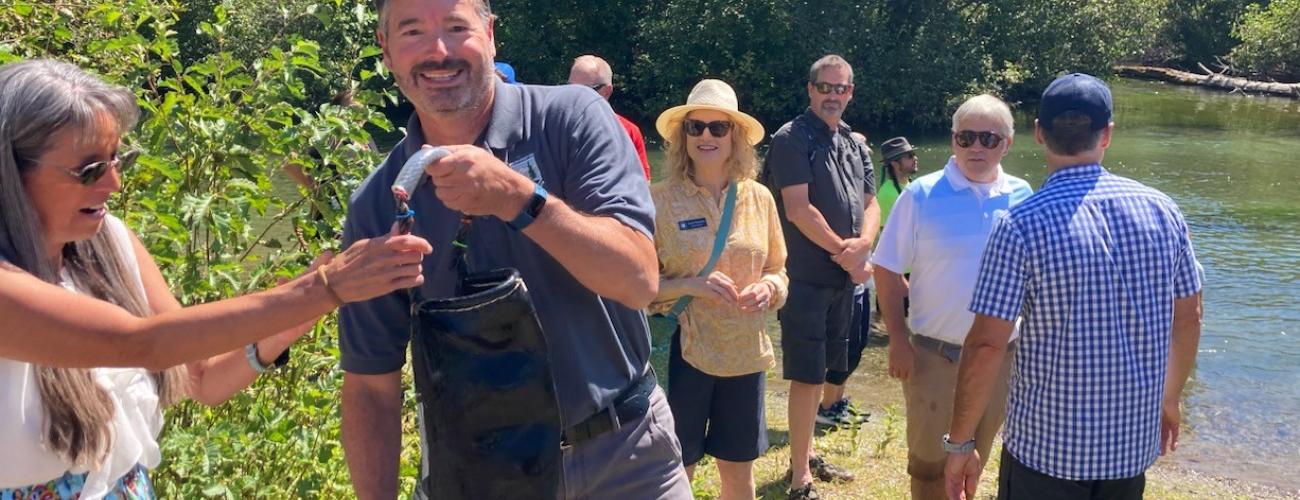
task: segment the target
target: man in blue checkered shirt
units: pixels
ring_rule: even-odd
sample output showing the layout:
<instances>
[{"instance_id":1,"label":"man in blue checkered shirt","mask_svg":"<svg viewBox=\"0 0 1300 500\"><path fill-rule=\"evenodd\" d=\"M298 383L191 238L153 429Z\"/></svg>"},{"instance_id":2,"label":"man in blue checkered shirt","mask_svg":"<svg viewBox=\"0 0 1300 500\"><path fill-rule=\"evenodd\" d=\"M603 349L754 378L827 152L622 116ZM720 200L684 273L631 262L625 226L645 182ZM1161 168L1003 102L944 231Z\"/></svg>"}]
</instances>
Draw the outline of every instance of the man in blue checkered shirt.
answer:
<instances>
[{"instance_id":1,"label":"man in blue checkered shirt","mask_svg":"<svg viewBox=\"0 0 1300 500\"><path fill-rule=\"evenodd\" d=\"M999 480L999 499L1141 499L1147 470L1159 455L1176 448L1180 419L1179 398L1194 362L1200 333L1200 275L1184 217L1170 197L1137 182L1108 173L1100 164L1113 132L1111 92L1103 82L1089 75L1073 74L1056 79L1044 92L1035 126L1035 139L1045 146L1049 173L1040 190L1001 219L990 235L970 309L977 316L963 346L952 424L943 444L949 453L945 473L949 498L973 498L982 466L972 441L976 425L986 405L1017 316L1023 317L1018 352L1013 364Z\"/></svg>"}]
</instances>

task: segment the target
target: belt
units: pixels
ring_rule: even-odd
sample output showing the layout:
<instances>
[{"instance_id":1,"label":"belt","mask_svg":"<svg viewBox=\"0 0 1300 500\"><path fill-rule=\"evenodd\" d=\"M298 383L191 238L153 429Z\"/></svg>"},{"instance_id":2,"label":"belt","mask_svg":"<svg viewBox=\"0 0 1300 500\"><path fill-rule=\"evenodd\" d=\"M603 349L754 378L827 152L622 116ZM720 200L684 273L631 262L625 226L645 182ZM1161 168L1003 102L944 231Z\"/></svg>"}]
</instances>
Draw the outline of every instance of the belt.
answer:
<instances>
[{"instance_id":1,"label":"belt","mask_svg":"<svg viewBox=\"0 0 1300 500\"><path fill-rule=\"evenodd\" d=\"M561 447L571 447L617 429L644 416L650 407L650 396L657 385L657 379L653 370L649 370L617 396L612 405L602 409L579 423L569 427L563 431L561 438Z\"/></svg>"},{"instance_id":2,"label":"belt","mask_svg":"<svg viewBox=\"0 0 1300 500\"><path fill-rule=\"evenodd\" d=\"M924 348L945 358L950 362L955 363L960 359L962 349L962 345L954 344L930 337L914 333L910 337L912 345L920 348Z\"/></svg>"}]
</instances>

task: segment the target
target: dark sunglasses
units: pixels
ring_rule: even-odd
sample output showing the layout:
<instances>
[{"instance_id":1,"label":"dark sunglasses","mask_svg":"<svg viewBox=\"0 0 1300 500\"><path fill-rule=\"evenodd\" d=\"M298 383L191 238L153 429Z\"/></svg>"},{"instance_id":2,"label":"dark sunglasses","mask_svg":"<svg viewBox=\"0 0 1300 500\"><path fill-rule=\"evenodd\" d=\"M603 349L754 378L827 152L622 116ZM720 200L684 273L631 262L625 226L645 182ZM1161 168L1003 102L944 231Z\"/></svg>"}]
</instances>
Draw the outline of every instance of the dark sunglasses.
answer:
<instances>
[{"instance_id":1,"label":"dark sunglasses","mask_svg":"<svg viewBox=\"0 0 1300 500\"><path fill-rule=\"evenodd\" d=\"M107 173L110 168L117 168L119 171L130 167L138 157L141 152L137 150L133 150L122 153L116 154L114 159L95 162L83 166L73 170L64 170L64 172L75 179L83 186L87 186L95 183Z\"/></svg>"},{"instance_id":2,"label":"dark sunglasses","mask_svg":"<svg viewBox=\"0 0 1300 500\"><path fill-rule=\"evenodd\" d=\"M811 84L817 92L824 95L833 92L838 95L844 95L853 89L853 84L833 84L825 82L815 82Z\"/></svg>"},{"instance_id":3,"label":"dark sunglasses","mask_svg":"<svg viewBox=\"0 0 1300 500\"><path fill-rule=\"evenodd\" d=\"M977 141L986 148L990 149L995 148L1002 142L1003 137L996 133L987 131L976 132L971 130L963 130L952 134L957 145L962 148L969 148Z\"/></svg>"},{"instance_id":4,"label":"dark sunglasses","mask_svg":"<svg viewBox=\"0 0 1300 500\"><path fill-rule=\"evenodd\" d=\"M706 128L713 137L722 138L728 135L734 124L729 121L718 121L706 122L690 119L683 120L683 126L686 134L693 137L697 137L703 134Z\"/></svg>"},{"instance_id":5,"label":"dark sunglasses","mask_svg":"<svg viewBox=\"0 0 1300 500\"><path fill-rule=\"evenodd\" d=\"M595 83L597 84L586 85L594 91L598 92L605 87L609 85L610 84L602 83Z\"/></svg>"}]
</instances>

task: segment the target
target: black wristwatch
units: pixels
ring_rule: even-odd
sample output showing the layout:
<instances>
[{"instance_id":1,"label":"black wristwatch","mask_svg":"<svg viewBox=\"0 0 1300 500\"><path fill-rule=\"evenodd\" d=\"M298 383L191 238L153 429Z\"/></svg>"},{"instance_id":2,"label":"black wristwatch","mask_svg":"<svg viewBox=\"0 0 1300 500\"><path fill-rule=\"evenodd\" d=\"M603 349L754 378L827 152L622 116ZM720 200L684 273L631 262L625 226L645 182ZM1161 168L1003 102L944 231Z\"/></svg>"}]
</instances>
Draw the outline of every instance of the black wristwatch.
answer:
<instances>
[{"instance_id":1,"label":"black wristwatch","mask_svg":"<svg viewBox=\"0 0 1300 500\"><path fill-rule=\"evenodd\" d=\"M548 198L548 192L539 184L535 183L533 194L516 217L508 222L508 225L516 230L521 231L533 222L540 214Z\"/></svg>"}]
</instances>

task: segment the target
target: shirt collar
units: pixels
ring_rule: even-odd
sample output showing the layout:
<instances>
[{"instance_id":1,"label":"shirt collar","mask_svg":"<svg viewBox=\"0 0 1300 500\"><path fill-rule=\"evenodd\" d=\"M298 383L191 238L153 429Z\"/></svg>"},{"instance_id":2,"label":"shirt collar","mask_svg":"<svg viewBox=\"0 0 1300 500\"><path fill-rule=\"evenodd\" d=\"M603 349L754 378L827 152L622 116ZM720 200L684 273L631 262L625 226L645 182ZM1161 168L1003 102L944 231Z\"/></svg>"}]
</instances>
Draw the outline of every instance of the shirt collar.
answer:
<instances>
[{"instance_id":1,"label":"shirt collar","mask_svg":"<svg viewBox=\"0 0 1300 500\"><path fill-rule=\"evenodd\" d=\"M956 191L959 191L972 188L973 184L969 179L967 179L955 162L955 155L950 157L944 168L944 176ZM1000 163L997 167L997 177L993 183L992 188L989 192L989 196L993 196L1002 193L1007 188L1009 177L1004 171Z\"/></svg>"},{"instance_id":2,"label":"shirt collar","mask_svg":"<svg viewBox=\"0 0 1300 500\"><path fill-rule=\"evenodd\" d=\"M1092 163L1065 167L1054 172L1045 179L1042 185L1044 187L1055 181L1060 180L1077 178L1098 177L1108 172L1098 163Z\"/></svg>"},{"instance_id":3,"label":"shirt collar","mask_svg":"<svg viewBox=\"0 0 1300 500\"><path fill-rule=\"evenodd\" d=\"M829 131L825 125L824 121L812 111L811 107L807 107L802 117L814 125L812 128L824 134L829 135ZM847 135L851 131L851 127L845 122L842 119L837 126L837 132Z\"/></svg>"},{"instance_id":4,"label":"shirt collar","mask_svg":"<svg viewBox=\"0 0 1300 500\"><path fill-rule=\"evenodd\" d=\"M495 93L491 118L482 136L482 144L493 150L506 150L523 137L522 86L507 84L495 78ZM418 113L412 113L407 125L407 141L404 145L404 152L408 158L416 153L424 144L424 138Z\"/></svg>"},{"instance_id":5,"label":"shirt collar","mask_svg":"<svg viewBox=\"0 0 1300 500\"><path fill-rule=\"evenodd\" d=\"M496 84L494 102L491 118L484 136L484 142L487 147L494 150L506 150L523 138L524 117L522 107L522 100L523 86L508 84L496 78Z\"/></svg>"}]
</instances>

